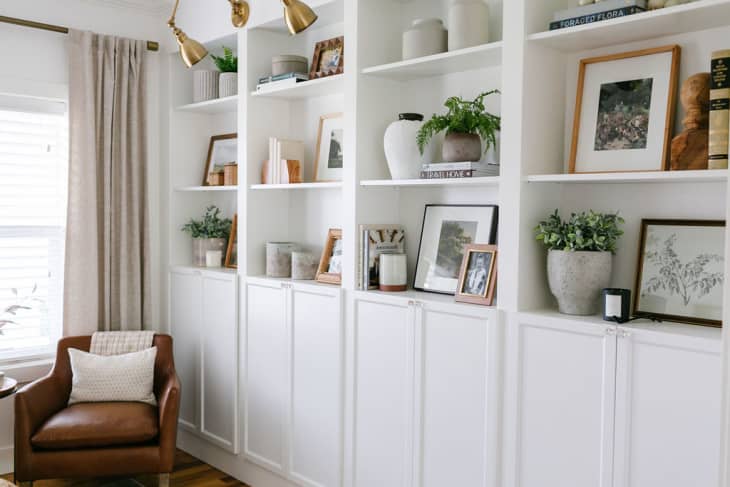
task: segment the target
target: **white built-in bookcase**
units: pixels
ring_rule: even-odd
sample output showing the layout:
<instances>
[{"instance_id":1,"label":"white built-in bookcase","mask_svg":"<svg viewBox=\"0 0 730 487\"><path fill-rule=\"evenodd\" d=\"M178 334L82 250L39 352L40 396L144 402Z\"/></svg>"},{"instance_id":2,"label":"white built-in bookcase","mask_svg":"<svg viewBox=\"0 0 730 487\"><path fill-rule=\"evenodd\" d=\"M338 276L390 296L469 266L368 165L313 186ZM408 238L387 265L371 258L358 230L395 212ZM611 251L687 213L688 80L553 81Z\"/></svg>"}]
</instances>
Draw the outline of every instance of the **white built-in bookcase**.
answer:
<instances>
[{"instance_id":1,"label":"white built-in bookcase","mask_svg":"<svg viewBox=\"0 0 730 487\"><path fill-rule=\"evenodd\" d=\"M329 228L342 228L346 245L342 287L345 293L356 292L357 226L372 223L398 223L406 227L409 274L413 279L425 204L499 204L499 275L497 309L505 313L507 327L520 311L556 316L545 276L545 250L534 240L533 227L557 207L565 214L579 210L618 211L627 220L614 265L613 285L633 289L641 218L728 219L730 203L727 192L728 171L625 173L581 175L566 175L579 60L586 57L670 44L682 46L681 81L696 72L709 70L710 51L730 47L730 0L704 0L639 15L551 32L545 30L554 11L576 3L568 0L490 0L490 41L487 45L401 62L401 35L413 19L431 17L447 18L448 0L325 0L312 2L321 19L303 34L293 37L286 32L281 17L252 24L232 36L205 41L210 50L219 50L221 45L236 46L239 57L239 97L192 105L192 74L171 53L170 172L170 266L190 266L190 239L178 229L190 216L200 216L206 204L215 203L229 216L239 213L239 276L243 279L265 275L265 244L269 241L295 241L319 256ZM392 181L388 172L382 144L385 129L401 112L436 113L448 96L475 97L479 92L497 88L503 93L488 98L488 110L503 116L499 155L502 171L500 177L438 181ZM254 93L258 77L269 74L272 55L298 54L311 58L315 42L344 34L345 38L345 74L261 95ZM345 117L345 169L342 183L311 183L319 116L342 111ZM267 154L270 135L306 141L305 185L260 186L260 167ZM239 134L239 188L201 188L203 164L210 136L235 131ZM414 300L444 302L444 296L413 292ZM730 323L730 298L726 298L725 320ZM684 116L678 107L677 129Z\"/></svg>"}]
</instances>

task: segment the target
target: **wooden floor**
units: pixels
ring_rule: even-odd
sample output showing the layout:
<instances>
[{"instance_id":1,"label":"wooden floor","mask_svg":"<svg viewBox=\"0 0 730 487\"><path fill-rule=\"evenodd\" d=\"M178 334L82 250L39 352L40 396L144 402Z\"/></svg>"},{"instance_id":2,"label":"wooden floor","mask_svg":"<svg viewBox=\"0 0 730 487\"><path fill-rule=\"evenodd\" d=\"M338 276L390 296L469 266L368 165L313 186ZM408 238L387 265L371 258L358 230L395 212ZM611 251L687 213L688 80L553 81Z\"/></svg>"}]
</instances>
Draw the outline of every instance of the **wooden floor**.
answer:
<instances>
[{"instance_id":1,"label":"wooden floor","mask_svg":"<svg viewBox=\"0 0 730 487\"><path fill-rule=\"evenodd\" d=\"M247 487L248 486L206 464L182 451L178 450L176 456L175 469L171 476L170 487ZM83 480L54 480L34 482L34 487L98 487L107 483L108 479L102 480L87 479ZM140 476L133 479L146 487L157 487L157 476ZM12 481L14 475L10 474L0 478Z\"/></svg>"}]
</instances>

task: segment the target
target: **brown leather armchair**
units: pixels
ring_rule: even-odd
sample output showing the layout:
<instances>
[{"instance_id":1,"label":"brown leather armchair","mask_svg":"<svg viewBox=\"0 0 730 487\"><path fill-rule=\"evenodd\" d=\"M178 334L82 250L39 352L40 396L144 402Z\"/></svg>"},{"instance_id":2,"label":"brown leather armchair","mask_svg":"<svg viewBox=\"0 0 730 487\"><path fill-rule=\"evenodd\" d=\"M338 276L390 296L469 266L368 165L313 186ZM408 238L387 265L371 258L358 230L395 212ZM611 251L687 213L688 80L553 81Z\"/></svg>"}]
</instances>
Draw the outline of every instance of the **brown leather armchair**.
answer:
<instances>
[{"instance_id":1,"label":"brown leather armchair","mask_svg":"<svg viewBox=\"0 0 730 487\"><path fill-rule=\"evenodd\" d=\"M15 479L23 485L32 485L33 480L117 476L144 474L160 474L160 486L167 486L174 466L178 414L180 399L180 384L175 371L171 336L155 335L153 343L158 349L155 365L154 391L159 407L141 403L83 403L67 406L71 388L72 374L67 349L72 348L89 351L91 336L62 338L58 343L56 361L49 375L21 389L15 396Z\"/></svg>"}]
</instances>

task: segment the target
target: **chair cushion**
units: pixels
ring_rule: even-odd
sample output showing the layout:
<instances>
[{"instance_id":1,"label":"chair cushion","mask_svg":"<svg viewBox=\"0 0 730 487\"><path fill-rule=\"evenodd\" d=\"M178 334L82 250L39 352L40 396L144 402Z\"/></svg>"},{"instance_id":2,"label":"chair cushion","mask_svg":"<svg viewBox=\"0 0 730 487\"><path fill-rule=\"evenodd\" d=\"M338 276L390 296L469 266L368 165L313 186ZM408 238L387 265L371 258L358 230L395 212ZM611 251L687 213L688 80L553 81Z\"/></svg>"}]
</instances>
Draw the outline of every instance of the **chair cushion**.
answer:
<instances>
[{"instance_id":1,"label":"chair cushion","mask_svg":"<svg viewBox=\"0 0 730 487\"><path fill-rule=\"evenodd\" d=\"M135 402L116 402L114 403L81 403L70 406L53 415L31 438L31 444L37 448L55 450L85 448L94 448L145 443L158 437L158 415L157 408L147 404Z\"/></svg>"}]
</instances>

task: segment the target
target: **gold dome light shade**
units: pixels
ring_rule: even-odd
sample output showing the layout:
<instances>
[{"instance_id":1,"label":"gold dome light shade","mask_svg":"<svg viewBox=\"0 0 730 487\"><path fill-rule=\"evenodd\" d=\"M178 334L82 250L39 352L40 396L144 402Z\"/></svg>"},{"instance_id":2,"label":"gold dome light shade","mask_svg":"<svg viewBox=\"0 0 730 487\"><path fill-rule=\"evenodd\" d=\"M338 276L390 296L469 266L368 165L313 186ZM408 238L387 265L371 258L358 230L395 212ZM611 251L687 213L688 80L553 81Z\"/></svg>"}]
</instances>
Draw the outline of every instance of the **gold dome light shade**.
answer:
<instances>
[{"instance_id":1,"label":"gold dome light shade","mask_svg":"<svg viewBox=\"0 0 730 487\"><path fill-rule=\"evenodd\" d=\"M303 31L313 24L318 18L312 9L302 2L298 0L282 0L284 5L284 14L286 23L289 30L292 35L297 34Z\"/></svg>"},{"instance_id":2,"label":"gold dome light shade","mask_svg":"<svg viewBox=\"0 0 730 487\"><path fill-rule=\"evenodd\" d=\"M232 9L231 16L231 20L234 27L240 28L245 26L248 21L250 12L250 8L248 2L244 0L229 0Z\"/></svg>"},{"instance_id":3,"label":"gold dome light shade","mask_svg":"<svg viewBox=\"0 0 730 487\"><path fill-rule=\"evenodd\" d=\"M175 33L180 50L180 54L185 64L189 68L198 63L208 55L208 52L206 48L198 42L186 36L185 33L179 30Z\"/></svg>"}]
</instances>

